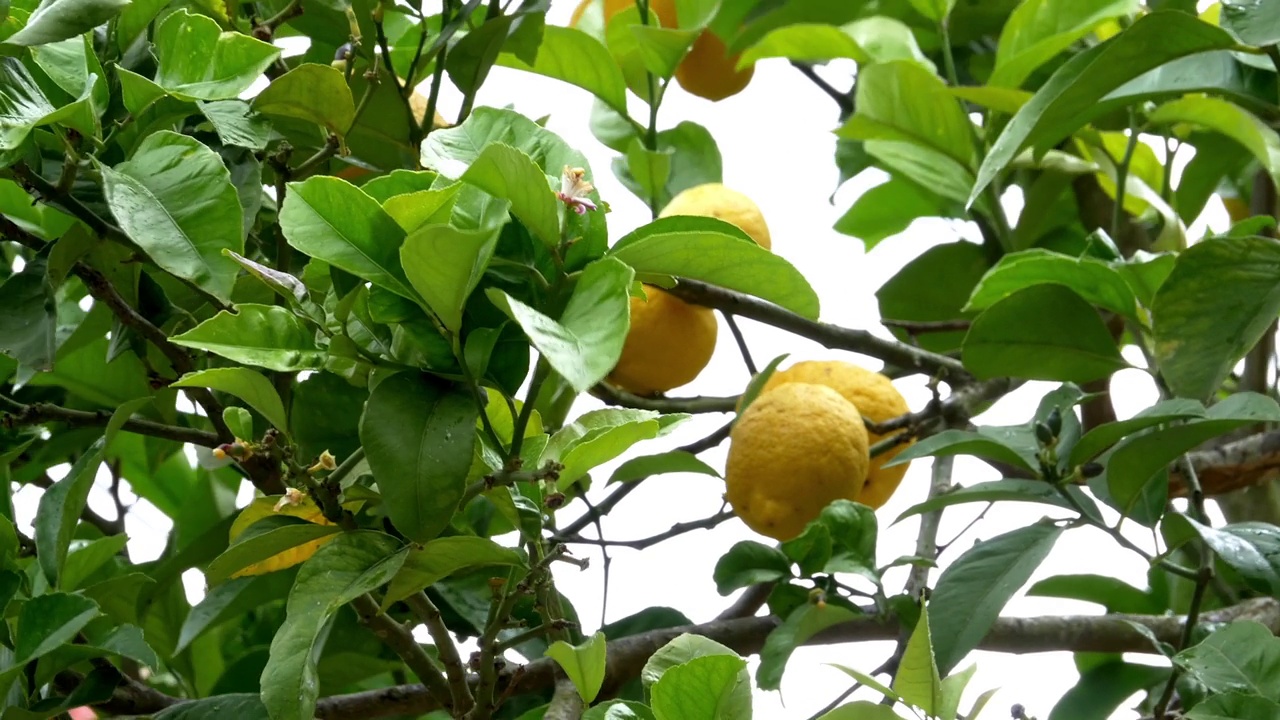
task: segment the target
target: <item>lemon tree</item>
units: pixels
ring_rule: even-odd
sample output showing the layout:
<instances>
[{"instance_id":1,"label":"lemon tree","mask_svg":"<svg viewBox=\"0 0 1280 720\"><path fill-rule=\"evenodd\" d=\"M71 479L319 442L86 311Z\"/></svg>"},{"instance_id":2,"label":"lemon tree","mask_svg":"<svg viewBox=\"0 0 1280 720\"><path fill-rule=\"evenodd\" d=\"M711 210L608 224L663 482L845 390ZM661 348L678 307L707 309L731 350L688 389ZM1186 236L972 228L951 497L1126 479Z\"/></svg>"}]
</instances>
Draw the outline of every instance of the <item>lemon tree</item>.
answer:
<instances>
[{"instance_id":1,"label":"lemon tree","mask_svg":"<svg viewBox=\"0 0 1280 720\"><path fill-rule=\"evenodd\" d=\"M0 511L0 712L5 720L75 716L295 720L317 718L746 720L783 683L819 677L799 646L849 643L824 692L804 692L786 712L817 720L976 719L993 697L968 659L974 651L1076 654L1065 694L1032 673L1008 678L999 699L1015 718L1280 718L1280 523L1277 383L1280 3L1270 0L904 0L636 0L483 2L10 0L0 3ZM726 598L722 611L657 601L657 588L697 594L657 561L644 569L644 610L600 620L565 575L594 547L642 549L677 542L682 562ZM815 248L810 213L834 200L841 214L829 233L872 254L865 267L835 267L850 284L874 282L878 327L844 327L850 288L818 293L796 261ZM577 135L489 90L494 76L537 81L593 106ZM765 127L749 109L785 106L802 92L826 102L829 158L797 158L796 127ZM1010 604L1020 594L1093 604L1093 611L1029 616ZM726 159L708 123L720 115L755 134ZM614 538L614 520L658 528L638 539ZM1052 572L1060 557L1088 558L1088 574ZM635 490L656 488L663 514L641 508ZM887 242L902 262L880 263Z\"/></svg>"}]
</instances>

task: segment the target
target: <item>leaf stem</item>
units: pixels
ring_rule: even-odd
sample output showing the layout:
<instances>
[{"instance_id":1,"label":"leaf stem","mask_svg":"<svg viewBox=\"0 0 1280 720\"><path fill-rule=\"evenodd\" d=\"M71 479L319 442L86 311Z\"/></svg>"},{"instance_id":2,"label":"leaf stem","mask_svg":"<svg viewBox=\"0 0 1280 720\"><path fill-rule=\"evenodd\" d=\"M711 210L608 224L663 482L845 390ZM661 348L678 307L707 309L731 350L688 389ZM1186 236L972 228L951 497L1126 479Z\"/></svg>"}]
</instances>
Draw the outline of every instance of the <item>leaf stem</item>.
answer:
<instances>
[{"instance_id":1,"label":"leaf stem","mask_svg":"<svg viewBox=\"0 0 1280 720\"><path fill-rule=\"evenodd\" d=\"M1116 169L1115 185L1116 185L1110 232L1113 240L1119 238L1123 225L1125 212L1123 208L1130 165L1138 142L1140 133L1136 121L1136 111L1131 107L1128 111L1128 117L1129 135L1124 155Z\"/></svg>"},{"instance_id":2,"label":"leaf stem","mask_svg":"<svg viewBox=\"0 0 1280 720\"><path fill-rule=\"evenodd\" d=\"M733 314L722 310L721 313L731 331L750 376L754 377L758 372L758 370L744 336Z\"/></svg>"},{"instance_id":3,"label":"leaf stem","mask_svg":"<svg viewBox=\"0 0 1280 720\"><path fill-rule=\"evenodd\" d=\"M549 366L544 358L539 357L528 390L524 404L514 425L512 438L507 459L508 465L514 463L520 456L525 434L535 407L538 394L542 386L549 375Z\"/></svg>"}]
</instances>

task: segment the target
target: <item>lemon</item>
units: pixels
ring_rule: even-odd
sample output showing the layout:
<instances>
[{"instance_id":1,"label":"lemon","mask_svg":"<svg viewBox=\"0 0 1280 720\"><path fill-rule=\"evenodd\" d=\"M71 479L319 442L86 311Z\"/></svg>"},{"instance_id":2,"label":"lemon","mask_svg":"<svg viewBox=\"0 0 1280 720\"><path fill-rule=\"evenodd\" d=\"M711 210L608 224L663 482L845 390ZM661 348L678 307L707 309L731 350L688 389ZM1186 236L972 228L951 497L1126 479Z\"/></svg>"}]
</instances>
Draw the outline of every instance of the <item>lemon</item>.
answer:
<instances>
[{"instance_id":1,"label":"lemon","mask_svg":"<svg viewBox=\"0 0 1280 720\"><path fill-rule=\"evenodd\" d=\"M910 409L905 400L887 377L853 364L839 361L803 361L772 375L761 391L761 397L790 383L813 383L831 388L856 407L862 417L878 423L909 413ZM909 463L887 468L881 467L908 445L902 444L883 454L871 459L865 485L855 500L872 508L882 507L896 490L905 475ZM883 437L872 433L868 442L874 444Z\"/></svg>"},{"instance_id":2,"label":"lemon","mask_svg":"<svg viewBox=\"0 0 1280 720\"><path fill-rule=\"evenodd\" d=\"M717 334L717 320L711 309L687 303L657 287L644 285L645 300L633 296L630 300L631 325L619 360L607 380L623 389L641 396L670 390L692 381L708 363L714 351Z\"/></svg>"},{"instance_id":3,"label":"lemon","mask_svg":"<svg viewBox=\"0 0 1280 720\"><path fill-rule=\"evenodd\" d=\"M682 88L692 94L713 101L719 101L739 93L747 87L754 75L754 67L736 70L739 54L730 55L723 41L709 30L704 30L698 37L676 70L675 77Z\"/></svg>"},{"instance_id":4,"label":"lemon","mask_svg":"<svg viewBox=\"0 0 1280 720\"><path fill-rule=\"evenodd\" d=\"M263 497L256 499L243 509L229 530L229 538L232 543L251 525L274 514L281 514L296 517L316 524L325 525L332 524L324 517L320 508L309 498L304 498L297 504L282 503L279 510L275 509L280 497ZM285 569L304 562L316 553L320 547L334 538L336 534L319 538L288 549L266 559L245 567L232 574L232 578L260 575Z\"/></svg>"},{"instance_id":5,"label":"lemon","mask_svg":"<svg viewBox=\"0 0 1280 720\"><path fill-rule=\"evenodd\" d=\"M1248 203L1239 197L1230 197L1222 196L1221 200L1228 214L1229 220L1232 224L1238 223L1249 218L1252 214Z\"/></svg>"},{"instance_id":6,"label":"lemon","mask_svg":"<svg viewBox=\"0 0 1280 720\"><path fill-rule=\"evenodd\" d=\"M720 183L708 183L686 189L676 195L661 213L662 217L685 215L713 217L736 225L765 249L771 249L771 236L763 215L757 205L747 196Z\"/></svg>"},{"instance_id":7,"label":"lemon","mask_svg":"<svg viewBox=\"0 0 1280 720\"><path fill-rule=\"evenodd\" d=\"M416 89L415 89L409 98L409 104L412 111L415 122L420 126L425 118L427 109L429 102L428 98ZM442 115L437 110L434 114L433 128L437 129L450 126Z\"/></svg>"},{"instance_id":8,"label":"lemon","mask_svg":"<svg viewBox=\"0 0 1280 720\"><path fill-rule=\"evenodd\" d=\"M858 498L869 470L868 435L859 411L834 390L822 385L792 382L758 397L739 418L732 429L725 476L727 487L726 498L738 516L755 532L782 541L795 537L834 500Z\"/></svg>"},{"instance_id":9,"label":"lemon","mask_svg":"<svg viewBox=\"0 0 1280 720\"><path fill-rule=\"evenodd\" d=\"M652 14L656 15L661 26L669 28L676 28L676 12L674 0L650 0L649 9ZM604 0L604 12L605 22L626 9L636 7L634 0ZM594 0L582 0L572 14L569 26L576 27Z\"/></svg>"}]
</instances>

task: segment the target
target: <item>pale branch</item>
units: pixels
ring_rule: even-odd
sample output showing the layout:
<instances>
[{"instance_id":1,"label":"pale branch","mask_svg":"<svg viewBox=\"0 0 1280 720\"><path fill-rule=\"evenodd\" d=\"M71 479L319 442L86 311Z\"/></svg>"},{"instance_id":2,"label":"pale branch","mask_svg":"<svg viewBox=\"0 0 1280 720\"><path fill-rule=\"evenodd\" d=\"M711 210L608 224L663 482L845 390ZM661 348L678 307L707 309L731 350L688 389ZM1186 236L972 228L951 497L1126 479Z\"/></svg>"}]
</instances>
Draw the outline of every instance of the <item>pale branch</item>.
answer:
<instances>
[{"instance_id":1,"label":"pale branch","mask_svg":"<svg viewBox=\"0 0 1280 720\"><path fill-rule=\"evenodd\" d=\"M440 667L417 642L410 629L382 612L372 596L365 594L356 598L351 604L362 623L399 656L420 679L423 691L439 707L450 707L452 700L451 690Z\"/></svg>"},{"instance_id":2,"label":"pale branch","mask_svg":"<svg viewBox=\"0 0 1280 720\"><path fill-rule=\"evenodd\" d=\"M716 620L723 620L748 617L754 616L757 612L767 601L775 586L775 582L763 582L748 587L743 592L734 602L717 616Z\"/></svg>"},{"instance_id":3,"label":"pale branch","mask_svg":"<svg viewBox=\"0 0 1280 720\"><path fill-rule=\"evenodd\" d=\"M584 712L584 705L573 683L567 679L562 678L555 684L553 696L544 716L544 720L579 720Z\"/></svg>"},{"instance_id":4,"label":"pale branch","mask_svg":"<svg viewBox=\"0 0 1280 720\"><path fill-rule=\"evenodd\" d=\"M48 403L24 404L0 395L0 408L5 414L0 417L0 425L18 426L35 425L52 422L65 424L72 427L107 426L113 413L107 410L87 411L71 409ZM121 429L130 432L211 448L219 446L220 441L216 434L204 430L163 424L148 420L132 418L125 421Z\"/></svg>"},{"instance_id":5,"label":"pale branch","mask_svg":"<svg viewBox=\"0 0 1280 720\"><path fill-rule=\"evenodd\" d=\"M773 326L819 343L828 348L849 351L874 357L896 366L933 375L941 374L953 385L964 384L972 379L959 360L927 351L902 342L880 338L867 331L847 328L805 318L780 306L734 291L697 281L682 279L669 292L689 302L717 309Z\"/></svg>"},{"instance_id":6,"label":"pale branch","mask_svg":"<svg viewBox=\"0 0 1280 720\"><path fill-rule=\"evenodd\" d=\"M436 646L440 662L444 667L454 707L459 712L469 711L474 704L467 678L466 669L459 655L456 643L452 639L439 609L423 591L407 597L406 602L415 615L423 622Z\"/></svg>"},{"instance_id":7,"label":"pale branch","mask_svg":"<svg viewBox=\"0 0 1280 720\"><path fill-rule=\"evenodd\" d=\"M915 549L915 556L935 560L939 554L938 535L942 512L940 508L922 514ZM954 456L934 457L928 499L933 499L949 492L952 486L951 478L954 465ZM927 587L930 568L923 564L915 564L911 568L905 589L906 594L915 598Z\"/></svg>"},{"instance_id":8,"label":"pale branch","mask_svg":"<svg viewBox=\"0 0 1280 720\"><path fill-rule=\"evenodd\" d=\"M739 396L719 397L642 397L605 383L600 383L590 390L591 394L607 404L666 413L715 413L734 412L739 400Z\"/></svg>"}]
</instances>

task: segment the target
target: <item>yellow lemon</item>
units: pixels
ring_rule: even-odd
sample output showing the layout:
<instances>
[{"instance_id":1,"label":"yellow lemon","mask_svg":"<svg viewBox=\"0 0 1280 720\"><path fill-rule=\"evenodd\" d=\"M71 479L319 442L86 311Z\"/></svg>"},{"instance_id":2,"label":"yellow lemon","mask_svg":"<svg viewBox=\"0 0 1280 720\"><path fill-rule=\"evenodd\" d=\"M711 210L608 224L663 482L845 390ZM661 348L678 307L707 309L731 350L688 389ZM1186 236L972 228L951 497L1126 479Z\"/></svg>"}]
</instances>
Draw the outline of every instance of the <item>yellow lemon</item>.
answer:
<instances>
[{"instance_id":1,"label":"yellow lemon","mask_svg":"<svg viewBox=\"0 0 1280 720\"><path fill-rule=\"evenodd\" d=\"M694 95L713 101L719 101L739 93L747 87L754 75L754 67L736 70L739 54L729 54L724 42L709 30L704 30L695 41L686 56L677 68L675 78L682 88Z\"/></svg>"},{"instance_id":2,"label":"yellow lemon","mask_svg":"<svg viewBox=\"0 0 1280 720\"><path fill-rule=\"evenodd\" d=\"M412 111L415 122L420 126L425 118L427 109L429 102L428 98L416 89L415 89L409 98L409 104ZM442 115L437 110L434 114L433 127L436 129L449 127L448 123Z\"/></svg>"},{"instance_id":3,"label":"yellow lemon","mask_svg":"<svg viewBox=\"0 0 1280 720\"><path fill-rule=\"evenodd\" d=\"M708 363L714 351L717 334L717 320L711 309L687 303L657 287L644 285L645 300L633 296L630 300L631 325L619 360L607 380L623 389L641 396L670 390L692 381Z\"/></svg>"},{"instance_id":4,"label":"yellow lemon","mask_svg":"<svg viewBox=\"0 0 1280 720\"><path fill-rule=\"evenodd\" d=\"M853 364L839 361L804 361L774 373L761 391L761 397L789 383L813 383L831 388L856 407L864 419L879 423L909 413L910 409L905 400L887 377ZM879 508L891 497L903 479L909 463L887 468L881 467L908 445L904 444L872 459L865 483L856 501L873 508ZM871 434L868 441L874 445L882 436Z\"/></svg>"},{"instance_id":5,"label":"yellow lemon","mask_svg":"<svg viewBox=\"0 0 1280 720\"><path fill-rule=\"evenodd\" d=\"M308 497L295 504L284 502L278 497L264 497L256 499L243 509L230 528L229 538L233 543L248 527L262 519L275 514L281 514L296 517L319 525L330 525L319 507ZM232 578L260 575L285 569L304 562L316 553L320 547L334 538L336 534L319 538L283 551L273 556L243 568L232 574Z\"/></svg>"},{"instance_id":6,"label":"yellow lemon","mask_svg":"<svg viewBox=\"0 0 1280 720\"><path fill-rule=\"evenodd\" d=\"M740 518L755 532L783 541L796 537L833 500L858 498L868 472L868 434L858 410L828 386L805 383L789 383L757 398L734 424L726 466L726 499Z\"/></svg>"},{"instance_id":7,"label":"yellow lemon","mask_svg":"<svg viewBox=\"0 0 1280 720\"><path fill-rule=\"evenodd\" d=\"M771 249L771 236L760 208L747 196L720 183L708 183L686 189L675 196L661 213L662 217L685 215L713 217L736 225L765 249Z\"/></svg>"}]
</instances>

